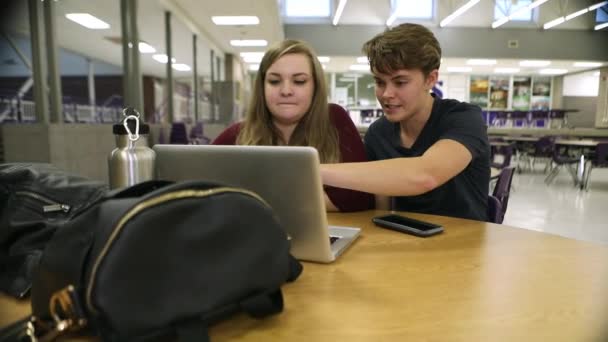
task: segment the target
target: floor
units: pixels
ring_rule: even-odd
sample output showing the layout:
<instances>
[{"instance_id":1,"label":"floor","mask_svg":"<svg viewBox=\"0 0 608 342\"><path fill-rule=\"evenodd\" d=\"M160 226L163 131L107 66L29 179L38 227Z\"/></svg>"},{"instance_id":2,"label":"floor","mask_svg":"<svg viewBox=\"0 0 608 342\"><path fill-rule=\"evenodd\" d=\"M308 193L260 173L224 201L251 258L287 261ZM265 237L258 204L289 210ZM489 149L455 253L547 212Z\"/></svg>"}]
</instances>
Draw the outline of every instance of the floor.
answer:
<instances>
[{"instance_id":1,"label":"floor","mask_svg":"<svg viewBox=\"0 0 608 342\"><path fill-rule=\"evenodd\" d=\"M514 175L507 211L503 224L516 227L529 229L602 244L608 245L608 169L593 169L587 191L576 188L569 173L563 168L550 185L545 185L544 180L546 176L543 172L543 165L539 164L533 171L528 170Z\"/></svg>"}]
</instances>

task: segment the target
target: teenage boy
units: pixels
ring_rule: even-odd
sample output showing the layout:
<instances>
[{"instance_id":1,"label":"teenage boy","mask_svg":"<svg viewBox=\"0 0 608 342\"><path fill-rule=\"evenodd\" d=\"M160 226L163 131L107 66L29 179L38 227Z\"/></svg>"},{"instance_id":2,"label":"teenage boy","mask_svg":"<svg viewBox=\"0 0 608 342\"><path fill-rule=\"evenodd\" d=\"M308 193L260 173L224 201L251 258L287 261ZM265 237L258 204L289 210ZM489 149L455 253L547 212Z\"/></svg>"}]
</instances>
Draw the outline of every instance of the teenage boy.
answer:
<instances>
[{"instance_id":1,"label":"teenage boy","mask_svg":"<svg viewBox=\"0 0 608 342\"><path fill-rule=\"evenodd\" d=\"M376 208L388 210L389 196L394 197L392 209L465 218L483 221L487 221L487 203L490 174L490 149L487 136L487 128L482 118L480 107L450 99L440 99L433 96L431 90L437 81L441 57L441 48L433 33L425 27L415 24L403 24L387 30L364 44L363 49L367 56L376 84L376 96L385 114L370 126L365 136L364 141L369 162L332 164L321 164L321 175L324 183L331 186L353 189L376 194Z\"/></svg>"}]
</instances>

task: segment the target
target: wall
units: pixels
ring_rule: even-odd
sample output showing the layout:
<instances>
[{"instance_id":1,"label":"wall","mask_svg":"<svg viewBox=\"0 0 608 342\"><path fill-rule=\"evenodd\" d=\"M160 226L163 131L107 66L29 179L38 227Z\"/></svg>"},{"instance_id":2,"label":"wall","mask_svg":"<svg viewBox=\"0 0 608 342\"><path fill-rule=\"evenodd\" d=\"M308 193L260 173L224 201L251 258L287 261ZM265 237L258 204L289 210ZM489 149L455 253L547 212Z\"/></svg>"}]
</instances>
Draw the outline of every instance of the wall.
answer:
<instances>
[{"instance_id":1,"label":"wall","mask_svg":"<svg viewBox=\"0 0 608 342\"><path fill-rule=\"evenodd\" d=\"M570 109L576 109L580 111L568 114L568 124L573 127L594 127L597 111L599 84L599 71L591 71L575 74L563 76L563 108Z\"/></svg>"}]
</instances>

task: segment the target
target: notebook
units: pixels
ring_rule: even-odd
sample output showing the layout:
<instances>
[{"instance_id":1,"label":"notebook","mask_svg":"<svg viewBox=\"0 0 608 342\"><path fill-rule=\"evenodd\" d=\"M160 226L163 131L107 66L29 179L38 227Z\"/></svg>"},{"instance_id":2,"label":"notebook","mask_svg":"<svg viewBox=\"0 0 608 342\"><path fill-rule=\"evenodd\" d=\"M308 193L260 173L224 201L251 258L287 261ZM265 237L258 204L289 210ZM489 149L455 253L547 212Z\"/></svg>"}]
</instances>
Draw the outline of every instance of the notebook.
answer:
<instances>
[{"instance_id":1,"label":"notebook","mask_svg":"<svg viewBox=\"0 0 608 342\"><path fill-rule=\"evenodd\" d=\"M215 181L244 188L256 192L272 206L282 225L291 238L291 254L301 260L328 263L333 261L360 235L360 228L328 226L322 183L319 172L319 160L317 150L311 147L271 146L255 146L177 145L157 145L153 147L156 153L156 178L175 181L192 180L202 180Z\"/></svg>"}]
</instances>

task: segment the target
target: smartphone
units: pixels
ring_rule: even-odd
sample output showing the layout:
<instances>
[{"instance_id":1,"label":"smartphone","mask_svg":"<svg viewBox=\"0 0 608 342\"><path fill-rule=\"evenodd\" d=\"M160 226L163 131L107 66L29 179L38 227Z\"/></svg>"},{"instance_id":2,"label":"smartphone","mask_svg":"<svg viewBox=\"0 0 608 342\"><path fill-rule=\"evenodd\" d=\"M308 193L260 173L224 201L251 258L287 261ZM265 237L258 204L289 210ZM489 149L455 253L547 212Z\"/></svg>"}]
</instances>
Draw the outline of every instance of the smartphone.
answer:
<instances>
[{"instance_id":1,"label":"smartphone","mask_svg":"<svg viewBox=\"0 0 608 342\"><path fill-rule=\"evenodd\" d=\"M443 232L443 227L439 225L414 219L396 214L391 214L387 215L372 218L372 222L378 226L381 227L420 237L426 237L438 234Z\"/></svg>"}]
</instances>

